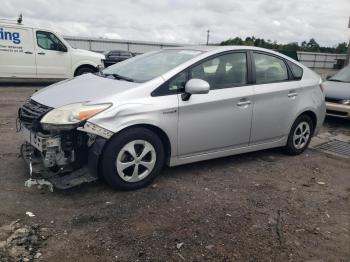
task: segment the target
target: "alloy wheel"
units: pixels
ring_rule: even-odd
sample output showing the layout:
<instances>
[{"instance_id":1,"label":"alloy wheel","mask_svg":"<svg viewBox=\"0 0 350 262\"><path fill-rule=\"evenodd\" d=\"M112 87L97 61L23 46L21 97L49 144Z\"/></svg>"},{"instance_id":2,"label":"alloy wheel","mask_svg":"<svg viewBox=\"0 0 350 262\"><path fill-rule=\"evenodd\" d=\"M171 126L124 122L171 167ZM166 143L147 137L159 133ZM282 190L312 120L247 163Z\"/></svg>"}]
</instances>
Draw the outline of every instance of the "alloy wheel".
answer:
<instances>
[{"instance_id":1,"label":"alloy wheel","mask_svg":"<svg viewBox=\"0 0 350 262\"><path fill-rule=\"evenodd\" d=\"M142 180L148 176L152 171L155 165L156 161L156 153L154 147L148 142L144 140L135 140L126 144L120 151L117 157L116 162L117 173L124 181L129 182L137 182Z\"/></svg>"},{"instance_id":2,"label":"alloy wheel","mask_svg":"<svg viewBox=\"0 0 350 262\"><path fill-rule=\"evenodd\" d=\"M307 144L311 134L310 127L309 123L305 121L301 122L300 122L296 128L293 135L293 144L296 149L300 149L304 148Z\"/></svg>"}]
</instances>

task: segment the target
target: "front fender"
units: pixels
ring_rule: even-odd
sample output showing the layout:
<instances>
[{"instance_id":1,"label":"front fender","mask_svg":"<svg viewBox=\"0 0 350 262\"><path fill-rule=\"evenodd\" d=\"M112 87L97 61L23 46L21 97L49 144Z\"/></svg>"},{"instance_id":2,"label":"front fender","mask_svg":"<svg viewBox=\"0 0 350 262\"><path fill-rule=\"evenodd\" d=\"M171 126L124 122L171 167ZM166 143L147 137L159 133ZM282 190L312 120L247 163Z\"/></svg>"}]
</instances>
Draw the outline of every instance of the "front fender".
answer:
<instances>
[{"instance_id":1,"label":"front fender","mask_svg":"<svg viewBox=\"0 0 350 262\"><path fill-rule=\"evenodd\" d=\"M171 155L177 155L177 134L178 114L178 110L174 108L174 114L164 114L163 109L155 105L151 104L134 104L129 104L121 105L112 110L108 111L100 116L89 119L89 122L93 123L106 129L114 133L117 133L127 128L137 125L148 125L153 126L160 129L166 134L169 139L171 146ZM169 110L169 103L167 106L167 110Z\"/></svg>"}]
</instances>

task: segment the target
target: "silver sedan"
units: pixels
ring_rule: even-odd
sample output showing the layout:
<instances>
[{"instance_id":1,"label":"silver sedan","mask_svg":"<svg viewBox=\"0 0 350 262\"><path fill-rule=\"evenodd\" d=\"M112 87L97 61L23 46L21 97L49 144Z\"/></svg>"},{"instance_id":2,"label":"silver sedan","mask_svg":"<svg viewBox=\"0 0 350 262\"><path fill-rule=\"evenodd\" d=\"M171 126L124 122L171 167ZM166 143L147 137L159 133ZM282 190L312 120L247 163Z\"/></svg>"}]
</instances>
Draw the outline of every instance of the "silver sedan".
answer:
<instances>
[{"instance_id":1,"label":"silver sedan","mask_svg":"<svg viewBox=\"0 0 350 262\"><path fill-rule=\"evenodd\" d=\"M149 184L160 172L164 164L172 166L275 147L283 147L288 154L294 155L302 153L307 147L312 136L316 134L324 121L325 113L324 96L319 76L301 64L279 53L259 48L242 46L220 47L189 47L173 48L144 54L114 65L97 74L88 74L57 83L34 94L19 110L19 117L26 142L23 147L27 162L32 166L33 157L37 157L36 163L41 162L51 175L40 174L59 188L71 187L79 183L94 180L100 175L112 186L119 189L136 189Z\"/></svg>"}]
</instances>

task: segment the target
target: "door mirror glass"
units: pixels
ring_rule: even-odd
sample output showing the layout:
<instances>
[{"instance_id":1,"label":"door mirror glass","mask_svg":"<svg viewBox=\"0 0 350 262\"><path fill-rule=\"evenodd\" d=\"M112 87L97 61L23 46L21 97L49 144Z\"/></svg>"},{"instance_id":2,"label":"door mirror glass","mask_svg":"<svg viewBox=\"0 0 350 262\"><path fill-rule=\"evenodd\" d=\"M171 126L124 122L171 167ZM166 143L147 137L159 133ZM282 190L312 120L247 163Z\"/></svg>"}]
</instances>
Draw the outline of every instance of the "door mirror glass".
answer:
<instances>
[{"instance_id":1,"label":"door mirror glass","mask_svg":"<svg viewBox=\"0 0 350 262\"><path fill-rule=\"evenodd\" d=\"M185 86L185 92L189 94L206 94L209 92L210 88L210 87L209 83L201 79L192 79L188 81Z\"/></svg>"}]
</instances>

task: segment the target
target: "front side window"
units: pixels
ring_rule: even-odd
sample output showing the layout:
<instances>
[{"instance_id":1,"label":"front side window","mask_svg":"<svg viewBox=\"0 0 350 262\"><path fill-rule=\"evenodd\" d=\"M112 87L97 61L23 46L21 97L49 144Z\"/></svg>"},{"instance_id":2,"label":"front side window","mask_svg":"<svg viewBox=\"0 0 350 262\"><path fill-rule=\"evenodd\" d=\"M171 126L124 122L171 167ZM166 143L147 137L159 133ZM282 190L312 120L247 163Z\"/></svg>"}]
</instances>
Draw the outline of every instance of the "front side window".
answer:
<instances>
[{"instance_id":1,"label":"front side window","mask_svg":"<svg viewBox=\"0 0 350 262\"><path fill-rule=\"evenodd\" d=\"M276 57L264 54L258 53L253 53L256 75L256 84L261 84L277 82L284 81L288 80L288 71L286 65L283 60Z\"/></svg>"},{"instance_id":2,"label":"front side window","mask_svg":"<svg viewBox=\"0 0 350 262\"><path fill-rule=\"evenodd\" d=\"M118 78L126 78L131 81L138 82L145 82L160 76L174 68L197 56L203 52L195 50L177 49L167 49L160 51L156 52L148 53L131 58L106 68L103 72L106 75L112 75Z\"/></svg>"},{"instance_id":3,"label":"front side window","mask_svg":"<svg viewBox=\"0 0 350 262\"><path fill-rule=\"evenodd\" d=\"M211 90L216 89L228 88L236 86L240 86L247 83L247 64L246 53L240 53L236 52L238 53L225 54L206 61L197 65L190 70L190 78L196 78L204 80L208 82Z\"/></svg>"},{"instance_id":4,"label":"front side window","mask_svg":"<svg viewBox=\"0 0 350 262\"><path fill-rule=\"evenodd\" d=\"M53 33L49 32L42 31L38 31L36 32L37 42L38 46L43 49L47 50L51 50L60 51L60 47L64 46L63 44Z\"/></svg>"}]
</instances>

